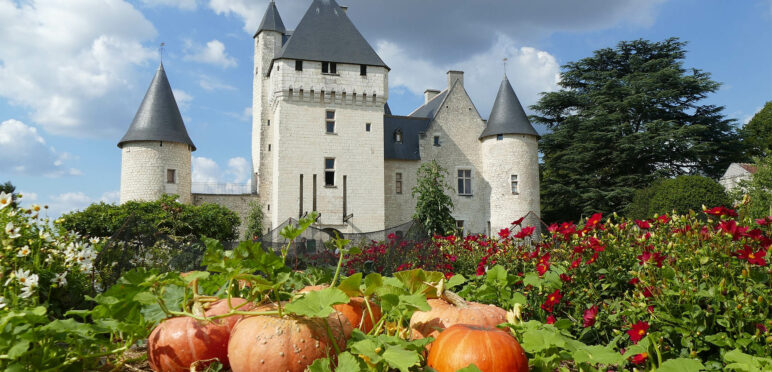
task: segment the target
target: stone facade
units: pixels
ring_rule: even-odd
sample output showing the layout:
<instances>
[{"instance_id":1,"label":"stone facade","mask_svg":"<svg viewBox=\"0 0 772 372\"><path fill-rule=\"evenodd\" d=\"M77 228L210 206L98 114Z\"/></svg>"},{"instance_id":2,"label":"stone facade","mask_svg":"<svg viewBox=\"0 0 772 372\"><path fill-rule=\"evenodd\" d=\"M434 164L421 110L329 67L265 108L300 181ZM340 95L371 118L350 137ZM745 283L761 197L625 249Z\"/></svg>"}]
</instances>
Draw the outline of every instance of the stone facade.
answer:
<instances>
[{"instance_id":1,"label":"stone facade","mask_svg":"<svg viewBox=\"0 0 772 372\"><path fill-rule=\"evenodd\" d=\"M192 205L200 205L206 203L211 203L220 205L225 207L236 213L239 217L241 221L238 232L239 239L243 238L246 228L246 219L250 211L250 203L257 200L257 195L253 194L204 194L194 193L192 196Z\"/></svg>"},{"instance_id":2,"label":"stone facade","mask_svg":"<svg viewBox=\"0 0 772 372\"><path fill-rule=\"evenodd\" d=\"M136 200L149 201L156 200L164 194L178 194L181 203L191 203L191 150L189 145L172 142L152 141L126 142L122 147L120 202L123 203L129 200ZM173 169L175 174L173 183L169 183L167 171Z\"/></svg>"},{"instance_id":3,"label":"stone facade","mask_svg":"<svg viewBox=\"0 0 772 372\"><path fill-rule=\"evenodd\" d=\"M756 171L754 164L740 163L731 163L719 181L719 183L724 187L727 192L739 186L739 182L743 180L749 180Z\"/></svg>"}]
</instances>

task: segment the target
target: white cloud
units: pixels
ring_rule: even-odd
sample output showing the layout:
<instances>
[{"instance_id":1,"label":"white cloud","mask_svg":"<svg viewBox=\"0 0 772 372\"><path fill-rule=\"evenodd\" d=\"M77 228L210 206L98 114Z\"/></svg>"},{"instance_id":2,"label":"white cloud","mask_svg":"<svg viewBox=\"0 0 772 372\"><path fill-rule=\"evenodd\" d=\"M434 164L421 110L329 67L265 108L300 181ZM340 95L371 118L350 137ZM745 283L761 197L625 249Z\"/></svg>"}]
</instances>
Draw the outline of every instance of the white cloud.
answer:
<instances>
[{"instance_id":1,"label":"white cloud","mask_svg":"<svg viewBox=\"0 0 772 372\"><path fill-rule=\"evenodd\" d=\"M490 49L455 63L439 64L423 59L417 59L394 42L380 41L376 49L385 62L392 68L389 74L390 86L394 88L403 87L420 96L427 89L447 89L446 71L451 70L461 70L465 72L464 85L483 118L487 119L504 73L503 59L508 58L506 72L524 108L536 102L540 92L556 90L560 75L560 67L554 56L547 52L530 47L518 46L513 40L504 35L498 35Z\"/></svg>"},{"instance_id":2,"label":"white cloud","mask_svg":"<svg viewBox=\"0 0 772 372\"><path fill-rule=\"evenodd\" d=\"M253 109L250 105L243 110L242 115L243 120L252 122L251 121L253 112L252 111Z\"/></svg>"},{"instance_id":3,"label":"white cloud","mask_svg":"<svg viewBox=\"0 0 772 372\"><path fill-rule=\"evenodd\" d=\"M209 158L193 156L192 161L192 171L193 193L249 193L251 189L251 165L244 157L235 157L228 160L226 169L223 170L215 161Z\"/></svg>"},{"instance_id":4,"label":"white cloud","mask_svg":"<svg viewBox=\"0 0 772 372\"><path fill-rule=\"evenodd\" d=\"M209 6L216 14L235 15L242 19L244 23L244 30L247 32L255 32L264 14L268 2L262 1L257 2L246 0L209 0Z\"/></svg>"},{"instance_id":5,"label":"white cloud","mask_svg":"<svg viewBox=\"0 0 772 372\"><path fill-rule=\"evenodd\" d=\"M193 100L193 96L184 91L180 89L173 89L173 95L179 107L184 110L190 106L190 102Z\"/></svg>"},{"instance_id":6,"label":"white cloud","mask_svg":"<svg viewBox=\"0 0 772 372\"><path fill-rule=\"evenodd\" d=\"M112 190L114 191L108 191L103 193L99 200L99 201L111 204L116 204L119 202L120 198L120 191L116 190Z\"/></svg>"},{"instance_id":7,"label":"white cloud","mask_svg":"<svg viewBox=\"0 0 772 372\"><path fill-rule=\"evenodd\" d=\"M144 5L152 7L162 6L175 7L184 10L196 10L197 6L196 0L141 0Z\"/></svg>"},{"instance_id":8,"label":"white cloud","mask_svg":"<svg viewBox=\"0 0 772 372\"><path fill-rule=\"evenodd\" d=\"M199 86L203 89L207 91L226 90L231 91L235 91L236 87L223 82L213 77L206 75L201 75L199 81Z\"/></svg>"},{"instance_id":9,"label":"white cloud","mask_svg":"<svg viewBox=\"0 0 772 372\"><path fill-rule=\"evenodd\" d=\"M209 158L193 156L192 161L192 182L215 183L219 181L221 175L221 171L218 164L213 160Z\"/></svg>"},{"instance_id":10,"label":"white cloud","mask_svg":"<svg viewBox=\"0 0 772 372\"><path fill-rule=\"evenodd\" d=\"M19 191L17 191L17 193L22 195L23 196L22 201L26 204L35 202L38 198L38 194L33 192Z\"/></svg>"},{"instance_id":11,"label":"white cloud","mask_svg":"<svg viewBox=\"0 0 772 372\"><path fill-rule=\"evenodd\" d=\"M126 99L128 92L142 92L147 86L136 87L136 68L158 55L153 48L146 48L141 44L155 37L156 32L152 24L130 4L120 0L91 1L87 0L35 0L19 2L0 0L0 97L6 97L12 104L28 108L33 122L52 133L76 137L115 136L120 134L136 109L134 101Z\"/></svg>"},{"instance_id":12,"label":"white cloud","mask_svg":"<svg viewBox=\"0 0 772 372\"><path fill-rule=\"evenodd\" d=\"M84 193L82 192L67 192L49 198L50 202L46 205L49 205L48 216L52 218L57 218L63 214L77 210L82 210L92 203L93 203L93 199Z\"/></svg>"},{"instance_id":13,"label":"white cloud","mask_svg":"<svg viewBox=\"0 0 772 372\"><path fill-rule=\"evenodd\" d=\"M39 135L37 129L13 118L0 123L0 171L17 174L28 175L43 175L49 177L58 177L66 175L78 175L82 174L79 170L65 167L65 162L71 157L66 153L58 153L54 148L47 145L43 137Z\"/></svg>"},{"instance_id":14,"label":"white cloud","mask_svg":"<svg viewBox=\"0 0 772 372\"><path fill-rule=\"evenodd\" d=\"M235 59L227 54L225 50L225 45L220 41L215 39L208 42L204 45L195 45L192 41L188 40L185 41L186 54L183 58L186 60L209 64L225 68L234 67L238 64Z\"/></svg>"}]
</instances>

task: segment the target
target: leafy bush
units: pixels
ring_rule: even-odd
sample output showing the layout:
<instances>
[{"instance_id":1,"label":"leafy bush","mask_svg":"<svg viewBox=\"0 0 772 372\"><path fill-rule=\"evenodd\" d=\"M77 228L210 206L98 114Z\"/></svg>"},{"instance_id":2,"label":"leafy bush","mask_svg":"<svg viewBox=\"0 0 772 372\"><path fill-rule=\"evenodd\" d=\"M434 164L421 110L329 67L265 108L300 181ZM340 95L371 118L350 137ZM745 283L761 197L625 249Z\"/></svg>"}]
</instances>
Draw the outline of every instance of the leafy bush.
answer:
<instances>
[{"instance_id":1,"label":"leafy bush","mask_svg":"<svg viewBox=\"0 0 772 372\"><path fill-rule=\"evenodd\" d=\"M418 179L416 186L412 190L412 197L417 198L416 207L416 211L413 218L425 227L428 232L439 234L446 234L456 231L455 220L452 215L453 203L450 197L446 194L446 190L452 190L445 180L449 173L434 160L430 162L422 164L417 172Z\"/></svg>"},{"instance_id":2,"label":"leafy bush","mask_svg":"<svg viewBox=\"0 0 772 372\"><path fill-rule=\"evenodd\" d=\"M654 182L650 187L636 191L632 203L628 206L626 214L631 218L638 219L644 219L656 214L662 214L674 212L681 214L687 213L691 210L699 211L702 205L730 205L730 201L723 187L715 181L707 177L685 175L670 179L661 179Z\"/></svg>"},{"instance_id":3,"label":"leafy bush","mask_svg":"<svg viewBox=\"0 0 772 372\"><path fill-rule=\"evenodd\" d=\"M752 175L750 180L741 180L736 188L730 191L731 197L735 200L742 200L746 205L748 216L754 219L761 219L772 215L772 156L766 156L768 157L756 158L754 165L756 166L757 172Z\"/></svg>"},{"instance_id":4,"label":"leafy bush","mask_svg":"<svg viewBox=\"0 0 772 372\"><path fill-rule=\"evenodd\" d=\"M261 206L258 201L252 201L249 206L250 210L246 220L246 227L243 239L246 240L253 240L254 237L261 238L263 235L263 224L264 214Z\"/></svg>"}]
</instances>

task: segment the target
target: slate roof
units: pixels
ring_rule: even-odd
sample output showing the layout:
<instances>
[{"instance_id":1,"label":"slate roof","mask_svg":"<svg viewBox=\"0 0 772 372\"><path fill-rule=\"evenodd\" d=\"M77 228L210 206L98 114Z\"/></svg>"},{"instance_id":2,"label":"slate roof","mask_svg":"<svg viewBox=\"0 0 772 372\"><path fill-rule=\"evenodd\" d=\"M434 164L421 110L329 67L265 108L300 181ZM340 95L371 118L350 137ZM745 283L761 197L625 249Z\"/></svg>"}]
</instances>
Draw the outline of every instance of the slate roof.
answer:
<instances>
[{"instance_id":1,"label":"slate roof","mask_svg":"<svg viewBox=\"0 0 772 372\"><path fill-rule=\"evenodd\" d=\"M289 39L284 45L277 59L283 58L301 60L325 61L375 66L388 67L381 59L347 16L346 12L333 0L314 0Z\"/></svg>"},{"instance_id":2,"label":"slate roof","mask_svg":"<svg viewBox=\"0 0 772 372\"><path fill-rule=\"evenodd\" d=\"M428 102L418 108L408 115L411 117L419 117L433 119L441 105L448 93L449 89L445 89L434 97Z\"/></svg>"},{"instance_id":3,"label":"slate roof","mask_svg":"<svg viewBox=\"0 0 772 372\"><path fill-rule=\"evenodd\" d=\"M538 132L535 130L529 121L526 114L506 76L505 76L501 84L490 115L485 128L480 136L481 139L488 136L503 134L524 134L528 135L539 136Z\"/></svg>"},{"instance_id":4,"label":"slate roof","mask_svg":"<svg viewBox=\"0 0 772 372\"><path fill-rule=\"evenodd\" d=\"M181 143L190 145L195 152L196 148L188 134L168 80L161 63L128 130L118 144L119 149L127 142L144 141L164 141Z\"/></svg>"},{"instance_id":5,"label":"slate roof","mask_svg":"<svg viewBox=\"0 0 772 372\"><path fill-rule=\"evenodd\" d=\"M265 13L263 18L254 36L255 38L262 31L276 31L282 33L286 31L285 27L277 9L274 1L271 1L268 6Z\"/></svg>"},{"instance_id":6,"label":"slate roof","mask_svg":"<svg viewBox=\"0 0 772 372\"><path fill-rule=\"evenodd\" d=\"M420 160L419 141L419 134L425 132L429 125L431 119L427 118L400 116L384 115L384 159L389 160ZM394 138L394 134L397 130L401 130L402 134L402 143L395 142Z\"/></svg>"}]
</instances>

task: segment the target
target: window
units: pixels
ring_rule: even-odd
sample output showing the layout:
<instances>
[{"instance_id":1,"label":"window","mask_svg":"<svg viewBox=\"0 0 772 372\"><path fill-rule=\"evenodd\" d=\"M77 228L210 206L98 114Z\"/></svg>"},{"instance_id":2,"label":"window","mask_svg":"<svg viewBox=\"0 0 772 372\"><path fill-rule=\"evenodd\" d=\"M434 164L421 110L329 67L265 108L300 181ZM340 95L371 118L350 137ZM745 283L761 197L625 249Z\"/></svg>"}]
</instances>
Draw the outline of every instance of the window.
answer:
<instances>
[{"instance_id":1,"label":"window","mask_svg":"<svg viewBox=\"0 0 772 372\"><path fill-rule=\"evenodd\" d=\"M267 120L267 126L270 126L271 122L270 124L270 120Z\"/></svg>"},{"instance_id":2,"label":"window","mask_svg":"<svg viewBox=\"0 0 772 372\"><path fill-rule=\"evenodd\" d=\"M438 136L434 136L433 141L433 145L436 146L440 146L440 137Z\"/></svg>"},{"instance_id":3,"label":"window","mask_svg":"<svg viewBox=\"0 0 772 372\"><path fill-rule=\"evenodd\" d=\"M336 74L337 72L337 64L334 62L322 62L322 73Z\"/></svg>"},{"instance_id":4,"label":"window","mask_svg":"<svg viewBox=\"0 0 772 372\"><path fill-rule=\"evenodd\" d=\"M271 144L268 144L268 150L270 153L271 149Z\"/></svg>"},{"instance_id":5,"label":"window","mask_svg":"<svg viewBox=\"0 0 772 372\"><path fill-rule=\"evenodd\" d=\"M472 195L471 184L471 169L458 169L458 195Z\"/></svg>"},{"instance_id":6,"label":"window","mask_svg":"<svg viewBox=\"0 0 772 372\"><path fill-rule=\"evenodd\" d=\"M172 184L176 183L176 170L174 169L167 169L167 184Z\"/></svg>"},{"instance_id":7,"label":"window","mask_svg":"<svg viewBox=\"0 0 772 372\"><path fill-rule=\"evenodd\" d=\"M303 71L303 61L301 60L296 60L295 63L295 70L298 71Z\"/></svg>"},{"instance_id":8,"label":"window","mask_svg":"<svg viewBox=\"0 0 772 372\"><path fill-rule=\"evenodd\" d=\"M497 136L497 140L499 141L503 140L503 134L498 134Z\"/></svg>"},{"instance_id":9,"label":"window","mask_svg":"<svg viewBox=\"0 0 772 372\"><path fill-rule=\"evenodd\" d=\"M511 175L511 189L513 194L518 194L518 176L516 175Z\"/></svg>"},{"instance_id":10,"label":"window","mask_svg":"<svg viewBox=\"0 0 772 372\"><path fill-rule=\"evenodd\" d=\"M402 143L402 133L399 129L394 132L394 141L397 143Z\"/></svg>"},{"instance_id":11,"label":"window","mask_svg":"<svg viewBox=\"0 0 772 372\"><path fill-rule=\"evenodd\" d=\"M362 76L366 76L367 74L367 65L360 65L360 75Z\"/></svg>"},{"instance_id":12,"label":"window","mask_svg":"<svg viewBox=\"0 0 772 372\"><path fill-rule=\"evenodd\" d=\"M371 131L371 123L366 123L366 131L369 132Z\"/></svg>"},{"instance_id":13,"label":"window","mask_svg":"<svg viewBox=\"0 0 772 372\"><path fill-rule=\"evenodd\" d=\"M325 158L325 186L334 186L335 182L335 158Z\"/></svg>"},{"instance_id":14,"label":"window","mask_svg":"<svg viewBox=\"0 0 772 372\"><path fill-rule=\"evenodd\" d=\"M456 225L456 228L459 233L463 233L464 229L464 221L462 220L457 220L455 221Z\"/></svg>"},{"instance_id":15,"label":"window","mask_svg":"<svg viewBox=\"0 0 772 372\"><path fill-rule=\"evenodd\" d=\"M402 194L402 173L396 173L395 178L396 182L395 187L396 194Z\"/></svg>"},{"instance_id":16,"label":"window","mask_svg":"<svg viewBox=\"0 0 772 372\"><path fill-rule=\"evenodd\" d=\"M326 133L331 134L335 133L335 111L331 110L327 110L326 113Z\"/></svg>"}]
</instances>

